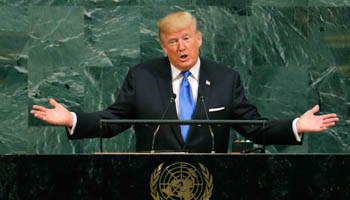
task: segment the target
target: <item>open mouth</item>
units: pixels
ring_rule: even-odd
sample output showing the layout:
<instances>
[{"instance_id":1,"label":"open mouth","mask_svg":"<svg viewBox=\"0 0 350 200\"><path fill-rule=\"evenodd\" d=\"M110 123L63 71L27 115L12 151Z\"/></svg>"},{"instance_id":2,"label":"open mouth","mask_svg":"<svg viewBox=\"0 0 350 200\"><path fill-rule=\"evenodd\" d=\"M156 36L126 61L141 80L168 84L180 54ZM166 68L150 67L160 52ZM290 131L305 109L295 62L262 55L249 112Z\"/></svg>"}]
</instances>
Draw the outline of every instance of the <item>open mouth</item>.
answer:
<instances>
[{"instance_id":1,"label":"open mouth","mask_svg":"<svg viewBox=\"0 0 350 200\"><path fill-rule=\"evenodd\" d=\"M188 56L189 55L181 55L180 58L181 60L185 60Z\"/></svg>"}]
</instances>

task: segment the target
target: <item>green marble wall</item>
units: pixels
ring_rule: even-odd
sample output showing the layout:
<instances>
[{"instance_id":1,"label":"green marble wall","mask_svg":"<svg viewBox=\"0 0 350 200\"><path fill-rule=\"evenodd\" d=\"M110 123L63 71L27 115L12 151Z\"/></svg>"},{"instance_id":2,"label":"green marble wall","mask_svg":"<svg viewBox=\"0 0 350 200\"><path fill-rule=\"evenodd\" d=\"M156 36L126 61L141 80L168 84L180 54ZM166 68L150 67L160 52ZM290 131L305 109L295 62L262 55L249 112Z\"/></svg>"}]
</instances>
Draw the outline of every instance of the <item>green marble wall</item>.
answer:
<instances>
[{"instance_id":1,"label":"green marble wall","mask_svg":"<svg viewBox=\"0 0 350 200\"><path fill-rule=\"evenodd\" d=\"M130 67L142 61L157 57L163 56L157 37L156 21L169 12L183 10L189 11L197 17L203 34L203 44L200 56L223 63L240 72L246 88L248 97L259 109L264 116L274 119L298 116L317 103L321 106L321 112L336 112L342 120L337 126L319 134L306 134L303 146L269 146L268 151L272 153L350 153L350 139L349 135L350 111L350 0L275 0L235 0L216 1L206 0L121 0L117 1L107 0L0 0L0 154L27 153L42 153L46 154L67 153L90 153L98 151L99 139L68 141L63 127L48 126L28 114L33 103L48 106L48 99L52 97L73 111L94 111L104 109L115 100L124 77ZM114 152L134 151L135 138L132 129L113 138L104 141L106 151ZM232 138L236 138L238 134L232 132Z\"/></svg>"}]
</instances>

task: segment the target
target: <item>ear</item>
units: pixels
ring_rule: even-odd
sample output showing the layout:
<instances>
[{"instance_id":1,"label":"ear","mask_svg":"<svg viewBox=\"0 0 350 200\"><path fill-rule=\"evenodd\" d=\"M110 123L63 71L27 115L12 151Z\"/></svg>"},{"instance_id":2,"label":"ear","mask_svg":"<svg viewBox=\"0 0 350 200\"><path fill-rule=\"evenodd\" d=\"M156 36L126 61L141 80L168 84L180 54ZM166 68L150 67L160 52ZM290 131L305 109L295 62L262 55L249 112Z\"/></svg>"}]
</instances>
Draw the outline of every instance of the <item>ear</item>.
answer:
<instances>
[{"instance_id":1,"label":"ear","mask_svg":"<svg viewBox=\"0 0 350 200\"><path fill-rule=\"evenodd\" d=\"M168 55L168 53L165 42L164 41L164 34L159 34L158 36L160 44L162 48L164 53L167 55Z\"/></svg>"},{"instance_id":2,"label":"ear","mask_svg":"<svg viewBox=\"0 0 350 200\"><path fill-rule=\"evenodd\" d=\"M199 30L196 35L196 39L198 44L198 47L201 47L202 43L202 34Z\"/></svg>"},{"instance_id":3,"label":"ear","mask_svg":"<svg viewBox=\"0 0 350 200\"><path fill-rule=\"evenodd\" d=\"M168 55L168 53L167 49L164 45L162 41L160 41L160 43L164 53L167 55Z\"/></svg>"}]
</instances>

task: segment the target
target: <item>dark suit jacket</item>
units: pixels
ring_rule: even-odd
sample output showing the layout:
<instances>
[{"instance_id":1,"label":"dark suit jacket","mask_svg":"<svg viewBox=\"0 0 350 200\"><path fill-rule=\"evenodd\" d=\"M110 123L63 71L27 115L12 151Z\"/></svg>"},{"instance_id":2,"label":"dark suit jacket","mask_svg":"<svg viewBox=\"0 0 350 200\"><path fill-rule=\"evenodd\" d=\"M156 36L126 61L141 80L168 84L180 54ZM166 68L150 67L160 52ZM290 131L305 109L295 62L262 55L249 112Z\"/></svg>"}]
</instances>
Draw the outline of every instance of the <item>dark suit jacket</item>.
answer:
<instances>
[{"instance_id":1,"label":"dark suit jacket","mask_svg":"<svg viewBox=\"0 0 350 200\"><path fill-rule=\"evenodd\" d=\"M121 132L131 126L114 126L102 131L99 126L99 119L159 119L173 94L171 78L171 70L169 61L166 56L165 58L155 59L138 65L130 69L123 84L118 98L114 104L104 111L92 113L77 113L77 125L73 135L67 135L71 139L88 138L99 137L101 133L105 137L111 137ZM209 112L209 119L236 119L243 120L262 119L254 106L250 104L246 98L241 80L239 74L223 65L201 58L201 63L199 77L199 93L194 115L192 119L206 119L204 109L199 97L203 95L208 109L213 108L223 107L226 109L215 112ZM162 125L158 133L155 142L155 150L172 150L177 151L186 150L190 152L210 152L211 148L211 137L207 126L198 127L193 125L190 129L186 142L184 142L181 135L179 126L172 126ZM256 126L238 126L234 127L240 134L256 143L275 144L298 144L292 131L292 119L286 120L270 121L266 127ZM136 151L151 151L152 136L156 126L134 125L136 137ZM215 152L227 152L229 141L229 131L230 127L226 126L218 127L214 126L213 129L215 136ZM175 104L171 104L165 119L177 119L176 109ZM210 84L206 84L208 80Z\"/></svg>"}]
</instances>

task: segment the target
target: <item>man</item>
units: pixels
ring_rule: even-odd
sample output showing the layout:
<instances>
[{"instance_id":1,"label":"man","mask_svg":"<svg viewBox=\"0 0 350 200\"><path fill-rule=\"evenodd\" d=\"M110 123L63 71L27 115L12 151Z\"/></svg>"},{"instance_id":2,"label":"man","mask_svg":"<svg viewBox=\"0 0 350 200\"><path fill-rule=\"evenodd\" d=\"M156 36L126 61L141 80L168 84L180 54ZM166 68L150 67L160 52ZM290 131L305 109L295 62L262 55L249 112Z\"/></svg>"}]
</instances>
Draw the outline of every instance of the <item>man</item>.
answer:
<instances>
[{"instance_id":1,"label":"man","mask_svg":"<svg viewBox=\"0 0 350 200\"><path fill-rule=\"evenodd\" d=\"M172 98L176 96L175 103L171 104L164 119L206 119L204 107L200 99L204 100L207 105L210 119L233 119L246 120L261 119L257 109L249 103L245 96L243 86L238 73L223 65L199 57L199 49L202 43L202 35L197 26L197 20L188 12L177 12L166 16L158 22L159 36L161 46L167 57L151 60L133 67L128 73L116 102L104 111L92 113L72 113L51 98L50 102L55 108L49 109L34 104L32 112L36 117L52 124L68 126L68 137L72 139L100 137L111 137L130 127L126 125L112 126L103 132L100 128L99 119L159 119ZM256 126L238 126L232 127L245 137L257 143L272 144L301 144L303 132L321 132L334 125L338 119L335 113L318 116L313 115L320 109L316 106L310 110L306 112L299 118L274 121L270 121L266 127ZM164 126L160 127L158 134L155 140L155 150L164 150L198 152L210 152L212 139L209 131L208 126L180 126ZM135 125L136 151L147 151L151 150L154 126ZM230 127L223 126L212 128L215 135L215 152L227 152Z\"/></svg>"}]
</instances>

